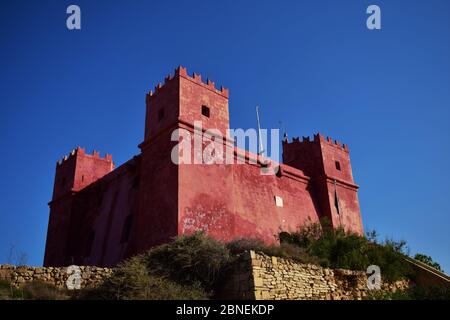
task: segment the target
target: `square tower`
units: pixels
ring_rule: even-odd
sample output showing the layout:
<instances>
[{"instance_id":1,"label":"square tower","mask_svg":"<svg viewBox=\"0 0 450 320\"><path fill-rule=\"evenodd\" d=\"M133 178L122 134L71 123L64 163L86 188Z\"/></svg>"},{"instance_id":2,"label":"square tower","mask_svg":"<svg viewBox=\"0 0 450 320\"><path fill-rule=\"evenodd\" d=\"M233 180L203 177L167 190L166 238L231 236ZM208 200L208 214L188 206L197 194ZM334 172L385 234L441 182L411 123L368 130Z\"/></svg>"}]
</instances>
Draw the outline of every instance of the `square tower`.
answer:
<instances>
[{"instance_id":1,"label":"square tower","mask_svg":"<svg viewBox=\"0 0 450 320\"><path fill-rule=\"evenodd\" d=\"M109 173L114 169L114 165L112 161L112 156L107 154L105 157L100 157L99 153L95 151L91 154L87 154L83 148L78 147L56 164L56 170L52 200L49 204L50 208L50 214L48 226L46 246L44 261L44 266L62 266L68 263L66 260L67 247L69 240L72 220L73 200L76 193Z\"/></svg>"},{"instance_id":2,"label":"square tower","mask_svg":"<svg viewBox=\"0 0 450 320\"><path fill-rule=\"evenodd\" d=\"M307 175L311 177L313 188L318 200L322 217L328 218L334 228L342 227L348 231L363 235L363 229L357 192L358 188L353 179L348 146L340 143L329 138L325 139L321 134L315 134L313 141L308 137L303 137L302 141L298 138L294 138L292 142L283 141L283 162L286 164L301 170Z\"/></svg>"},{"instance_id":3,"label":"square tower","mask_svg":"<svg viewBox=\"0 0 450 320\"><path fill-rule=\"evenodd\" d=\"M147 249L151 246L166 242L179 233L179 205L183 195L180 195L180 185L183 185L186 167L175 164L172 160L172 151L179 141L172 141L172 133L177 129L181 128L195 134L194 126L197 121L201 122L203 131L210 129L218 129L224 136L229 128L228 90L224 88L217 89L212 81L203 82L201 76L195 73L191 76L188 75L186 69L180 66L176 69L174 75L166 76L164 84L158 84L153 91L149 92L146 97L146 112L144 141L139 145L142 155L140 178L140 187L138 223L138 229L135 250L139 252Z\"/></svg>"}]
</instances>

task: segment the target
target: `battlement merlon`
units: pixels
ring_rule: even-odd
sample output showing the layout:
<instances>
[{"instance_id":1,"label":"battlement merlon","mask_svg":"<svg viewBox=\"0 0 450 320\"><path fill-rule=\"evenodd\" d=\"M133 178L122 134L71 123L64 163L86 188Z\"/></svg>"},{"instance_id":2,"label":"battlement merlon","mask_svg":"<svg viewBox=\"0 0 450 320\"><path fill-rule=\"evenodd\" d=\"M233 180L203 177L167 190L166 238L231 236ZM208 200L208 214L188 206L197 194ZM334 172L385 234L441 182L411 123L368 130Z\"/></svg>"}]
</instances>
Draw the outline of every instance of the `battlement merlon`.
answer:
<instances>
[{"instance_id":1,"label":"battlement merlon","mask_svg":"<svg viewBox=\"0 0 450 320\"><path fill-rule=\"evenodd\" d=\"M283 141L283 145L294 145L299 144L316 143L323 142L321 143L326 143L331 146L335 147L348 153L349 152L349 148L347 144L341 144L338 140L334 140L330 137L326 137L319 133L315 134L314 135L313 140L312 138L311 140L309 136L303 136L301 140L299 137L293 137L291 142L287 141Z\"/></svg>"},{"instance_id":2,"label":"battlement merlon","mask_svg":"<svg viewBox=\"0 0 450 320\"><path fill-rule=\"evenodd\" d=\"M100 154L100 152L93 150L91 154L86 153L85 148L82 148L78 146L74 149L67 155L65 156L61 159L57 161L57 167L62 165L69 159L82 156L83 157L89 157L94 159L98 159L110 162L114 165L112 159L112 155L110 154L106 154L103 158Z\"/></svg>"},{"instance_id":3,"label":"battlement merlon","mask_svg":"<svg viewBox=\"0 0 450 320\"><path fill-rule=\"evenodd\" d=\"M174 75L169 74L165 79L164 84L159 83L155 86L154 90L151 90L147 93L146 98L148 100L152 97L156 95L164 89L168 83L169 83L174 79L178 77L182 77L191 81L218 94L227 98L229 97L229 90L221 85L220 89L217 89L214 82L209 79L206 80L206 82L203 82L201 75L194 72L191 77L189 76L185 67L180 66L175 69Z\"/></svg>"},{"instance_id":4,"label":"battlement merlon","mask_svg":"<svg viewBox=\"0 0 450 320\"><path fill-rule=\"evenodd\" d=\"M56 164L56 168L52 201L59 199L67 195L81 190L104 176L114 170L114 164L112 160L112 156L109 153L102 157L99 152L94 150L91 154L87 154L84 148L77 147Z\"/></svg>"}]
</instances>

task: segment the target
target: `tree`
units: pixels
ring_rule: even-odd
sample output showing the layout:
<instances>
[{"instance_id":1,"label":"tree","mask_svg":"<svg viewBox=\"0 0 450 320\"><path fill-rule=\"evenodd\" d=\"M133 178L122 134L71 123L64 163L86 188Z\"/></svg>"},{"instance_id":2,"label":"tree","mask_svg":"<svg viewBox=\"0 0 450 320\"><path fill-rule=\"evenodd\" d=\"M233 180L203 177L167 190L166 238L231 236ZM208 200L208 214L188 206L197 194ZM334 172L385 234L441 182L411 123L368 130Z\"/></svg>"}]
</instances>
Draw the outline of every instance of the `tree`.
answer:
<instances>
[{"instance_id":1,"label":"tree","mask_svg":"<svg viewBox=\"0 0 450 320\"><path fill-rule=\"evenodd\" d=\"M415 255L414 258L415 259L432 267L437 270L441 272L443 272L440 265L436 262L429 256L422 254L419 253Z\"/></svg>"}]
</instances>

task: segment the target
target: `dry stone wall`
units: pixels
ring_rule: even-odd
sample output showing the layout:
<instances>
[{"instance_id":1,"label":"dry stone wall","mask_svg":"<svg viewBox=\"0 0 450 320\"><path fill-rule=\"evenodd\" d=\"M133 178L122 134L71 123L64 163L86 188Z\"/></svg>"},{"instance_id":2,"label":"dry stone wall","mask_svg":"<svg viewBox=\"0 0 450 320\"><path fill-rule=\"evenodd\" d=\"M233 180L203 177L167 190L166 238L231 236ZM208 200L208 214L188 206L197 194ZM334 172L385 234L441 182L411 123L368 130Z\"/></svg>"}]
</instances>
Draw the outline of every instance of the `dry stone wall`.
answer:
<instances>
[{"instance_id":1,"label":"dry stone wall","mask_svg":"<svg viewBox=\"0 0 450 320\"><path fill-rule=\"evenodd\" d=\"M240 260L231 271L227 282L218 298L231 299L281 300L340 300L361 299L368 294L367 281L367 275L363 271L337 270L322 268L315 265L298 263L285 259L269 256L251 251L242 255ZM382 290L393 291L406 288L413 284L405 280L390 284L382 284Z\"/></svg>"},{"instance_id":2,"label":"dry stone wall","mask_svg":"<svg viewBox=\"0 0 450 320\"><path fill-rule=\"evenodd\" d=\"M0 265L0 279L11 283L13 287L19 288L20 286L33 281L38 281L51 284L59 288L67 288L66 282L73 271L69 272L66 267L34 267L24 266ZM103 280L111 275L113 269L88 266L80 266L80 279L81 277L80 286L81 288L98 286Z\"/></svg>"},{"instance_id":3,"label":"dry stone wall","mask_svg":"<svg viewBox=\"0 0 450 320\"><path fill-rule=\"evenodd\" d=\"M337 270L328 269L309 264L302 264L286 259L268 256L264 254L251 251L243 253L224 278L216 297L221 299L270 300L302 300L306 299L315 300L321 299L338 300L361 299L368 294L367 281L367 275L363 271ZM19 267L8 265L0 265L0 280L5 280L11 283L16 288L33 281L40 281L54 285L59 288L66 288L66 282L70 275L67 268L41 267ZM96 287L112 274L113 269L88 266L80 266L81 276L81 288L90 287ZM400 281L393 284L382 284L382 289L386 291L393 291L405 289L413 284L408 281Z\"/></svg>"}]
</instances>

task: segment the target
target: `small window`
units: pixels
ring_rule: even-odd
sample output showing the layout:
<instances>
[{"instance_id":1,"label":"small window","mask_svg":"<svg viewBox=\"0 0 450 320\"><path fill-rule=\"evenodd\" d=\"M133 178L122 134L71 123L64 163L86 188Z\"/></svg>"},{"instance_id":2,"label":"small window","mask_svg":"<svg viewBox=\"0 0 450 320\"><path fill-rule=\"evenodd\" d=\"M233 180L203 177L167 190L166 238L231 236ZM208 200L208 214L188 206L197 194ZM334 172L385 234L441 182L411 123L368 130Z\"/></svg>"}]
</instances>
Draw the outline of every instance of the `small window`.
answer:
<instances>
[{"instance_id":1,"label":"small window","mask_svg":"<svg viewBox=\"0 0 450 320\"><path fill-rule=\"evenodd\" d=\"M209 119L210 115L210 108L205 105L202 105L202 115L208 117Z\"/></svg>"},{"instance_id":2,"label":"small window","mask_svg":"<svg viewBox=\"0 0 450 320\"><path fill-rule=\"evenodd\" d=\"M164 117L164 109L160 109L158 112L158 121L161 121Z\"/></svg>"},{"instance_id":3,"label":"small window","mask_svg":"<svg viewBox=\"0 0 450 320\"><path fill-rule=\"evenodd\" d=\"M81 176L81 181L84 182L84 175Z\"/></svg>"},{"instance_id":4,"label":"small window","mask_svg":"<svg viewBox=\"0 0 450 320\"><path fill-rule=\"evenodd\" d=\"M337 170L340 171L341 171L341 166L339 161L335 161L335 165Z\"/></svg>"},{"instance_id":5,"label":"small window","mask_svg":"<svg viewBox=\"0 0 450 320\"><path fill-rule=\"evenodd\" d=\"M122 232L121 240L120 243L122 244L128 242L128 241L130 234L132 223L133 217L130 213L125 220Z\"/></svg>"}]
</instances>

